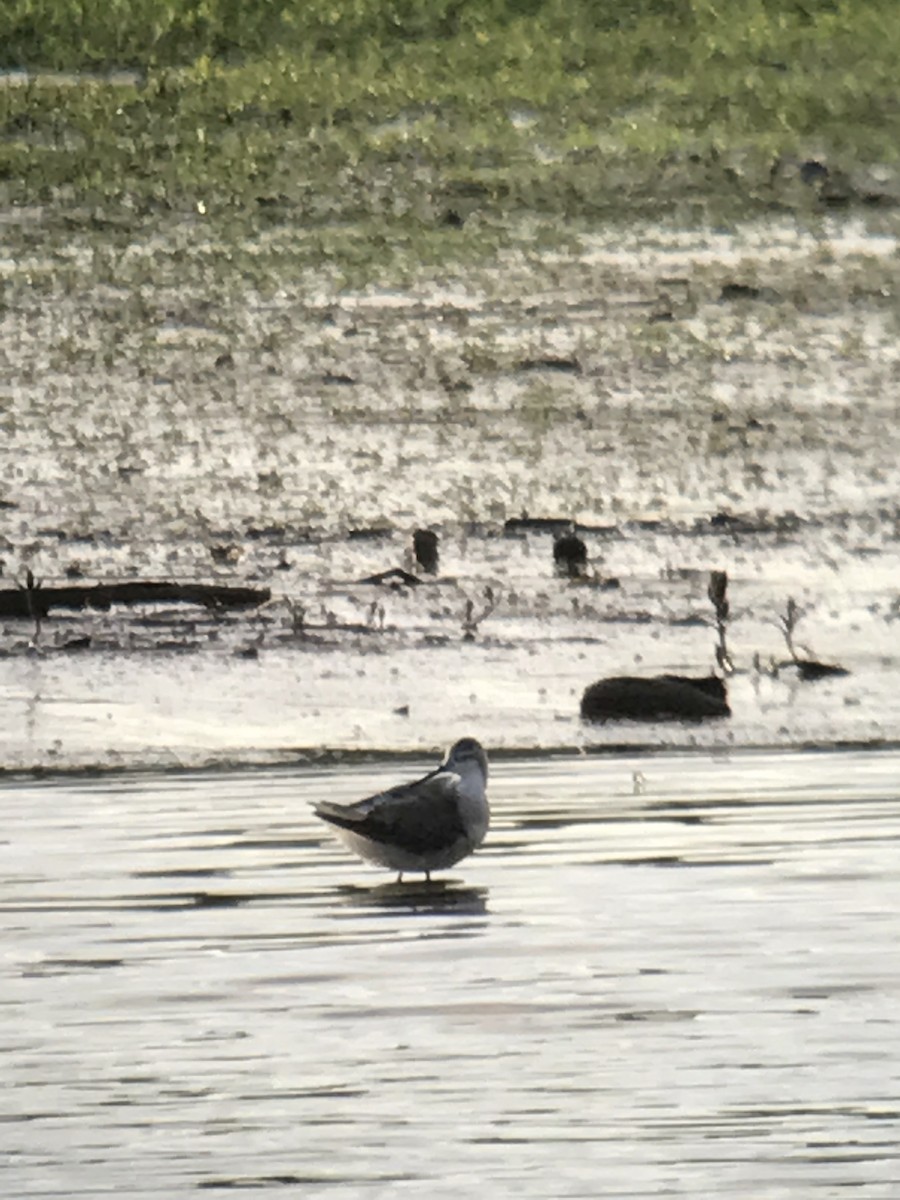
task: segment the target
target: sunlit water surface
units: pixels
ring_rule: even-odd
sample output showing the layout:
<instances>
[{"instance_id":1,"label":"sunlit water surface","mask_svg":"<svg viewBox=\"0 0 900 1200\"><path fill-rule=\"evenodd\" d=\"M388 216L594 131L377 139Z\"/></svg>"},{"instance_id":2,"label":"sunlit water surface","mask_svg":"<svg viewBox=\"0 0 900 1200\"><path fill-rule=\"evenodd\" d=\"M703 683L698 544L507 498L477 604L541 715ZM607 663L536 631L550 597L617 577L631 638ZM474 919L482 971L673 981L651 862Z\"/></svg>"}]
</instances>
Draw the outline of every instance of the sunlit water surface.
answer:
<instances>
[{"instance_id":1,"label":"sunlit water surface","mask_svg":"<svg viewBox=\"0 0 900 1200\"><path fill-rule=\"evenodd\" d=\"M619 1197L896 1197L900 1165L900 754L874 752L499 760L492 771L493 828L483 849L433 886L401 886L349 857L309 813L315 798L351 799L415 772L416 764L14 782L0 786L0 852L3 1195L13 1197L245 1195Z\"/></svg>"}]
</instances>

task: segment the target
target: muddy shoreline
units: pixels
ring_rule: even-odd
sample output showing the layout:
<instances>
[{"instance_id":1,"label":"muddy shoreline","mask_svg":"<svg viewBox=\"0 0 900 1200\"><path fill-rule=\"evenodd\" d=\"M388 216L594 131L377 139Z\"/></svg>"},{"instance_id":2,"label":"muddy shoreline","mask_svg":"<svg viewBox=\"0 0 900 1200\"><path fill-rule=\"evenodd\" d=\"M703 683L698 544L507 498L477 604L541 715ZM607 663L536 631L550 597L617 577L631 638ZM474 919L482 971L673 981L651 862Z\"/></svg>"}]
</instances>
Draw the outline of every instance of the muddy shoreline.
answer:
<instances>
[{"instance_id":1,"label":"muddy shoreline","mask_svg":"<svg viewBox=\"0 0 900 1200\"><path fill-rule=\"evenodd\" d=\"M0 767L9 770L273 761L303 748L341 753L420 753L472 732L499 751L653 746L717 748L895 743L900 731L895 624L900 617L900 442L897 430L898 231L882 213L877 218L758 222L728 231L652 226L583 231L568 250L540 248L521 226L518 249L487 265L423 273L404 289L330 289L325 279L272 272L263 293L218 246L171 238L120 248L117 286L93 278L96 247L74 235L65 276L53 260L7 260L0 454L0 587L21 586L29 569L48 587L120 585L141 581L271 590L269 602L241 613L160 603L49 615L36 639L32 621L6 618L0 628L0 706L6 734ZM717 729L582 725L578 702L586 686L608 675L704 674L714 667L715 628L706 589L710 570L727 570L731 587L732 716ZM779 624L789 597L800 607L799 646L850 671L846 679L802 683L772 669L787 656ZM582 532L589 561L582 579L561 579L553 564L553 531L569 520ZM410 586L415 528L433 528L440 540L439 574Z\"/></svg>"}]
</instances>

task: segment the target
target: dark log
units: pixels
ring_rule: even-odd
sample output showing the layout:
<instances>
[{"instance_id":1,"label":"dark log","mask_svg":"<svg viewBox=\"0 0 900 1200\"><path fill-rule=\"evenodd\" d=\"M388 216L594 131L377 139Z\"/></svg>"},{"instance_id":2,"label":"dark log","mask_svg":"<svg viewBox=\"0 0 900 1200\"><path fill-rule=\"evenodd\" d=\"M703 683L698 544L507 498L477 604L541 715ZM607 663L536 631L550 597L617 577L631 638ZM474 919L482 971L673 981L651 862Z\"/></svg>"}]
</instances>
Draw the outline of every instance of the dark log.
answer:
<instances>
[{"instance_id":1,"label":"dark log","mask_svg":"<svg viewBox=\"0 0 900 1200\"><path fill-rule=\"evenodd\" d=\"M46 617L52 608L108 610L113 604L179 603L195 604L208 608L242 608L255 607L269 600L271 594L269 588L257 588L158 581L133 581L122 583L56 587L38 587L30 591L19 587L0 590L0 617L33 619L35 615Z\"/></svg>"},{"instance_id":2,"label":"dark log","mask_svg":"<svg viewBox=\"0 0 900 1200\"><path fill-rule=\"evenodd\" d=\"M694 721L731 716L724 681L715 675L697 678L666 674L648 678L625 676L607 678L594 683L585 690L581 703L581 717L586 720L602 721L627 719L648 721L669 720L685 720Z\"/></svg>"}]
</instances>

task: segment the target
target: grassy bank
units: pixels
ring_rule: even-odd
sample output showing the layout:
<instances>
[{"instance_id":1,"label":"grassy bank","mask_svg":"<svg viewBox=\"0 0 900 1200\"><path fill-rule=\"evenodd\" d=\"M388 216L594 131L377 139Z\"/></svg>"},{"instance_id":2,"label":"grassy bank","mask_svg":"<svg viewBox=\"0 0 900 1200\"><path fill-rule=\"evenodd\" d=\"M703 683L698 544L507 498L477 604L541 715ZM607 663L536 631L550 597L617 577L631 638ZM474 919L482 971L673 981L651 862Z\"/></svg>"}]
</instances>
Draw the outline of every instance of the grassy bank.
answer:
<instances>
[{"instance_id":1,"label":"grassy bank","mask_svg":"<svg viewBox=\"0 0 900 1200\"><path fill-rule=\"evenodd\" d=\"M325 0L242 3L220 0L176 4L173 0L8 0L0 16L3 66L29 72L0 88L0 202L96 206L128 223L173 210L262 222L299 221L323 243L343 241L340 229L364 227L366 241L392 240L400 229L426 240L472 240L473 230L522 210L570 220L663 211L678 205L754 208L821 201L821 177L812 188L772 164L815 157L845 181L872 163L893 163L900 140L900 12L893 0L717 5L706 0L635 0L630 4L557 0L473 4L462 0L361 0L340 6ZM838 202L866 195L854 184ZM130 78L107 74L125 67Z\"/></svg>"}]
</instances>

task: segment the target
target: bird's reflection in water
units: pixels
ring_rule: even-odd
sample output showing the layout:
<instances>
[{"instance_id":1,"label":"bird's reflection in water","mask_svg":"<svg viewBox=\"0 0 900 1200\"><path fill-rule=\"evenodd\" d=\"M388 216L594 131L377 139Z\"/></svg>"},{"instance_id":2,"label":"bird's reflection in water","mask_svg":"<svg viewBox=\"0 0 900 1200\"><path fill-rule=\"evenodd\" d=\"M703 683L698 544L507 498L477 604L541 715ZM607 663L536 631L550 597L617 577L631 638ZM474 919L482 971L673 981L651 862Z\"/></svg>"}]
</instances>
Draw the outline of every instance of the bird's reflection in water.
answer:
<instances>
[{"instance_id":1,"label":"bird's reflection in water","mask_svg":"<svg viewBox=\"0 0 900 1200\"><path fill-rule=\"evenodd\" d=\"M451 916L484 916L488 914L487 902L489 893L487 887L472 887L453 881L436 880L423 882L391 882L367 888L355 885L341 885L336 890L337 896L344 905L352 909L427 915L444 914Z\"/></svg>"}]
</instances>

